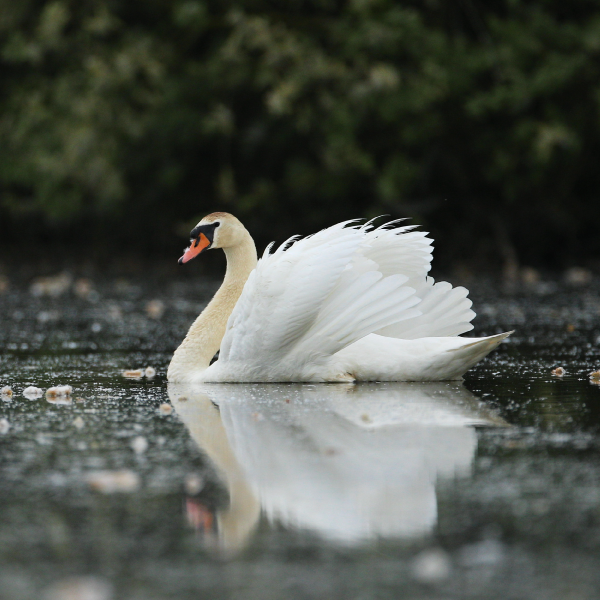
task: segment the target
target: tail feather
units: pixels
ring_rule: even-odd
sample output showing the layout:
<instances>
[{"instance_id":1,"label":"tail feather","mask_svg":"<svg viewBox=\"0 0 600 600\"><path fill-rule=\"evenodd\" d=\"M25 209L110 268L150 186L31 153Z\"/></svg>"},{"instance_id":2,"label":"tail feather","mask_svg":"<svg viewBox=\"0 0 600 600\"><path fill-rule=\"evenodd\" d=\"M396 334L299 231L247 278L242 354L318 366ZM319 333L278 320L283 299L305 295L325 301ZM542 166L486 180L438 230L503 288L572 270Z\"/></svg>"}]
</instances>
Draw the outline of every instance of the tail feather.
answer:
<instances>
[{"instance_id":1,"label":"tail feather","mask_svg":"<svg viewBox=\"0 0 600 600\"><path fill-rule=\"evenodd\" d=\"M367 336L338 353L335 358L338 371L351 373L356 380L363 381L443 381L459 379L473 366L482 359L513 332L509 332L483 338L437 337L424 338L417 340L407 340L376 335Z\"/></svg>"},{"instance_id":2,"label":"tail feather","mask_svg":"<svg viewBox=\"0 0 600 600\"><path fill-rule=\"evenodd\" d=\"M462 372L456 375L461 376L467 371L481 360L488 354L500 345L500 343L512 334L515 330L479 339L475 341L447 351L449 353L453 353L461 365Z\"/></svg>"},{"instance_id":3,"label":"tail feather","mask_svg":"<svg viewBox=\"0 0 600 600\"><path fill-rule=\"evenodd\" d=\"M515 331L511 329L511 331L483 338L480 338L473 342L460 347L453 349L447 351L452 352L457 352L471 348L487 348L486 353L496 348L502 341L510 336Z\"/></svg>"}]
</instances>

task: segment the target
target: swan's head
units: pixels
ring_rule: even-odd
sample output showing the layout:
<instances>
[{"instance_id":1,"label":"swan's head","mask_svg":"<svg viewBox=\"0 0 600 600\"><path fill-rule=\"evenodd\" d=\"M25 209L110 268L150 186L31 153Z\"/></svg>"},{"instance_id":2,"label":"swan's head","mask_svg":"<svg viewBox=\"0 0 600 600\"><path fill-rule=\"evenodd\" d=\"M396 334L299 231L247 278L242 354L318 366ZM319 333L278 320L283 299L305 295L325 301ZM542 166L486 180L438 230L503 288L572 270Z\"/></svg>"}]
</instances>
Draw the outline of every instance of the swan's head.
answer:
<instances>
[{"instance_id":1,"label":"swan's head","mask_svg":"<svg viewBox=\"0 0 600 600\"><path fill-rule=\"evenodd\" d=\"M208 215L201 220L192 230L190 234L190 245L179 260L179 264L184 264L206 250L216 248L221 248L225 249L239 244L243 239L246 230L240 221L231 214L222 212L216 212Z\"/></svg>"}]
</instances>

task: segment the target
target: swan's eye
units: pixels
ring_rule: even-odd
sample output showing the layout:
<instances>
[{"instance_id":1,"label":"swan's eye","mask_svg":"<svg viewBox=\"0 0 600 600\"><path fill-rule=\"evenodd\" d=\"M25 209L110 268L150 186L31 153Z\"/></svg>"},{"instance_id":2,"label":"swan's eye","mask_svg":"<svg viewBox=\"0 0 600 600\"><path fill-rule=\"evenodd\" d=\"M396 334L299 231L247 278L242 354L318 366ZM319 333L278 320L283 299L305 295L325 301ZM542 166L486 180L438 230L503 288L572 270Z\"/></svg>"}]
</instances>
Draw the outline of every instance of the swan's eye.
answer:
<instances>
[{"instance_id":1,"label":"swan's eye","mask_svg":"<svg viewBox=\"0 0 600 600\"><path fill-rule=\"evenodd\" d=\"M201 240L201 236L205 236L204 237L207 243L204 249L208 249L213 243L214 234L216 227L221 223L211 223L209 224L199 224L191 231L190 236L190 240L191 244L194 248L197 247Z\"/></svg>"},{"instance_id":2,"label":"swan's eye","mask_svg":"<svg viewBox=\"0 0 600 600\"><path fill-rule=\"evenodd\" d=\"M214 223L213 224L213 225L215 228L219 226L220 226L220 222L216 222Z\"/></svg>"}]
</instances>

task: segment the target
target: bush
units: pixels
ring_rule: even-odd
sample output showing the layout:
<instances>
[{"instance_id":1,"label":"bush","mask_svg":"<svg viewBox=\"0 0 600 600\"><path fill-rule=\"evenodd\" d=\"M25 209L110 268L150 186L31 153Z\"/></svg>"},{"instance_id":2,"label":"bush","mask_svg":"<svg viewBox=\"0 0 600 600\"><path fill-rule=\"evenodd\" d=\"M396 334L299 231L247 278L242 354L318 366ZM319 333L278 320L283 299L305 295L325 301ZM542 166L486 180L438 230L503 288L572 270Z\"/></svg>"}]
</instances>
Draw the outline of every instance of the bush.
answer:
<instances>
[{"instance_id":1,"label":"bush","mask_svg":"<svg viewBox=\"0 0 600 600\"><path fill-rule=\"evenodd\" d=\"M34 223L94 231L97 241L128 240L140 248L162 248L209 210L227 210L237 215L263 240L310 232L339 220L385 213L395 217L411 216L435 231L450 261L473 257L482 265L496 265L516 252L523 262L554 266L600 253L593 212L598 205L600 143L600 1L575 0L571 2L506 0L487 3L399 2L391 0L294 0L229 2L146 0L80 2L64 0L36 2L3 3L0 18L2 80L0 134L0 211L16 233Z\"/></svg>"}]
</instances>

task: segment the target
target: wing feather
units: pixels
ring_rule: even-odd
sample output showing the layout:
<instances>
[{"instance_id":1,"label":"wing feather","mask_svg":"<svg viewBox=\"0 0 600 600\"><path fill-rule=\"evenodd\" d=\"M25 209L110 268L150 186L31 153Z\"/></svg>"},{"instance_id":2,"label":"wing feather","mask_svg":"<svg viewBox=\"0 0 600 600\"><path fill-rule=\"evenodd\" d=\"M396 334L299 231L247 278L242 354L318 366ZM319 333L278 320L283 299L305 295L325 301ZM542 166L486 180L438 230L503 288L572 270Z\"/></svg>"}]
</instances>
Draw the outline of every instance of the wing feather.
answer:
<instances>
[{"instance_id":1,"label":"wing feather","mask_svg":"<svg viewBox=\"0 0 600 600\"><path fill-rule=\"evenodd\" d=\"M422 314L404 321L381 329L376 333L384 336L405 339L416 339L426 337L437 337L456 336L471 330L473 326L470 322L475 316L475 312L471 310L472 302L467 296L469 291L462 287L453 288L448 282L435 282L433 278L427 277L425 283L418 288L416 294L422 299L418 307Z\"/></svg>"},{"instance_id":2,"label":"wing feather","mask_svg":"<svg viewBox=\"0 0 600 600\"><path fill-rule=\"evenodd\" d=\"M359 230L342 223L299 241L287 248L281 247L273 253L263 256L245 286L242 294L229 320L220 355L225 360L252 360L260 355L262 360L279 358L286 348L310 328L315 320L324 300L336 283L341 273L350 262L363 237Z\"/></svg>"},{"instance_id":3,"label":"wing feather","mask_svg":"<svg viewBox=\"0 0 600 600\"><path fill-rule=\"evenodd\" d=\"M397 220L376 228L370 223L360 226L354 221L346 221L302 239L291 238L274 251L270 245L249 278L229 320L221 348L219 361L241 361L248 364L279 362L286 359L303 363L317 363L371 333L405 339L457 335L473 328L470 322L474 316L466 289L428 278L432 257L432 241L425 232L418 231L412 226L400 226Z\"/></svg>"},{"instance_id":4,"label":"wing feather","mask_svg":"<svg viewBox=\"0 0 600 600\"><path fill-rule=\"evenodd\" d=\"M407 285L414 288L421 301L418 307L420 314L380 329L376 333L380 335L405 339L415 339L423 337L435 337L456 336L471 330L474 326L470 323L476 314L471 310L472 302L467 298L468 292L464 287L453 288L451 284L444 282L435 283L434 279L427 276L431 266L433 242L426 232L416 231L410 225L391 229L387 223L381 227L371 230L366 239L368 245L364 250L365 257L377 263L382 274L402 273L408 277Z\"/></svg>"}]
</instances>

